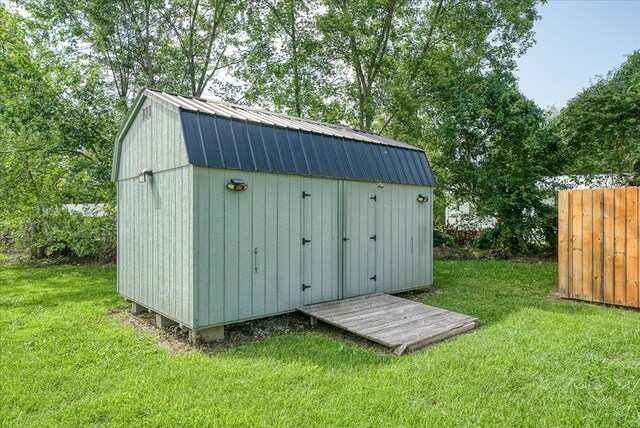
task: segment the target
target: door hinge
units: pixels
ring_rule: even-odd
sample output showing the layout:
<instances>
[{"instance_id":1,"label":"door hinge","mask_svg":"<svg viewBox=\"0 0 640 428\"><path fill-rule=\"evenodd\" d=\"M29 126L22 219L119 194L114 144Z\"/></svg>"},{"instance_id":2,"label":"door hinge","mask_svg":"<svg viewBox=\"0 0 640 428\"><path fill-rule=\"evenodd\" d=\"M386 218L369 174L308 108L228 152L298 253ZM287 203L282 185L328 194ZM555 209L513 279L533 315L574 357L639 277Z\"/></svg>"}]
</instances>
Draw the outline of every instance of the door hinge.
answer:
<instances>
[{"instance_id":1,"label":"door hinge","mask_svg":"<svg viewBox=\"0 0 640 428\"><path fill-rule=\"evenodd\" d=\"M375 195L369 198L372 199L370 200L377 201L377 195Z\"/></svg>"},{"instance_id":2,"label":"door hinge","mask_svg":"<svg viewBox=\"0 0 640 428\"><path fill-rule=\"evenodd\" d=\"M311 286L310 285L302 284L302 291L304 291L309 288L311 288Z\"/></svg>"},{"instance_id":3,"label":"door hinge","mask_svg":"<svg viewBox=\"0 0 640 428\"><path fill-rule=\"evenodd\" d=\"M378 240L377 239L377 235L374 235L369 238L370 239L374 241Z\"/></svg>"},{"instance_id":4,"label":"door hinge","mask_svg":"<svg viewBox=\"0 0 640 428\"><path fill-rule=\"evenodd\" d=\"M311 240L303 238L302 239L302 245L306 245L306 244L311 242Z\"/></svg>"},{"instance_id":5,"label":"door hinge","mask_svg":"<svg viewBox=\"0 0 640 428\"><path fill-rule=\"evenodd\" d=\"M311 194L304 191L302 191L302 197L303 199L307 197L310 197L311 195Z\"/></svg>"},{"instance_id":6,"label":"door hinge","mask_svg":"<svg viewBox=\"0 0 640 428\"><path fill-rule=\"evenodd\" d=\"M375 275L371 277L368 279L375 281L377 281L377 275Z\"/></svg>"}]
</instances>

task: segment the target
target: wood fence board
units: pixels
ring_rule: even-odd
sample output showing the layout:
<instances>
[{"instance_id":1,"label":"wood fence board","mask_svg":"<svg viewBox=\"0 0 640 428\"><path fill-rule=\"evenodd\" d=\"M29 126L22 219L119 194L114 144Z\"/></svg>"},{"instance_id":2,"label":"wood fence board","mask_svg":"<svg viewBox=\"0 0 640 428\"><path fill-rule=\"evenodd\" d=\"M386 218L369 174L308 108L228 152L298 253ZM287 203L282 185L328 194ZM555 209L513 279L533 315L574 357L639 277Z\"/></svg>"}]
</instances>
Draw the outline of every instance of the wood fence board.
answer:
<instances>
[{"instance_id":1,"label":"wood fence board","mask_svg":"<svg viewBox=\"0 0 640 428\"><path fill-rule=\"evenodd\" d=\"M615 243L615 189L604 189L604 266L603 279L603 302L611 304L615 303L614 288L615 280L614 265Z\"/></svg>"},{"instance_id":2,"label":"wood fence board","mask_svg":"<svg viewBox=\"0 0 640 428\"><path fill-rule=\"evenodd\" d=\"M558 199L558 207L559 211L558 218L558 255L559 293L561 297L569 297L568 283L569 279L569 238L570 216L569 191L560 191Z\"/></svg>"},{"instance_id":3,"label":"wood fence board","mask_svg":"<svg viewBox=\"0 0 640 428\"><path fill-rule=\"evenodd\" d=\"M614 257L614 274L615 278L614 285L614 302L619 305L624 304L626 298L625 294L626 272L625 263L626 259L625 255L626 235L626 211L625 207L626 197L626 190L622 188L615 189L615 194L614 235L614 242L615 246Z\"/></svg>"},{"instance_id":4,"label":"wood fence board","mask_svg":"<svg viewBox=\"0 0 640 428\"><path fill-rule=\"evenodd\" d=\"M598 302L603 302L603 281L604 259L604 197L604 193L602 189L596 189L592 191L593 199L593 223L592 232L593 254L593 291L592 300Z\"/></svg>"},{"instance_id":5,"label":"wood fence board","mask_svg":"<svg viewBox=\"0 0 640 428\"><path fill-rule=\"evenodd\" d=\"M571 191L572 215L571 245L572 263L572 270L570 286L570 294L572 298L582 299L582 278L583 274L582 265L582 223L583 217L582 212L583 208L582 201L582 191Z\"/></svg>"},{"instance_id":6,"label":"wood fence board","mask_svg":"<svg viewBox=\"0 0 640 428\"><path fill-rule=\"evenodd\" d=\"M582 300L593 301L592 293L593 287L593 245L592 238L593 220L592 216L593 206L592 189L587 189L582 192L582 221L583 223L582 230Z\"/></svg>"},{"instance_id":7,"label":"wood fence board","mask_svg":"<svg viewBox=\"0 0 640 428\"><path fill-rule=\"evenodd\" d=\"M638 188L626 188L626 243L625 248L626 262L626 279L625 306L638 307Z\"/></svg>"}]
</instances>

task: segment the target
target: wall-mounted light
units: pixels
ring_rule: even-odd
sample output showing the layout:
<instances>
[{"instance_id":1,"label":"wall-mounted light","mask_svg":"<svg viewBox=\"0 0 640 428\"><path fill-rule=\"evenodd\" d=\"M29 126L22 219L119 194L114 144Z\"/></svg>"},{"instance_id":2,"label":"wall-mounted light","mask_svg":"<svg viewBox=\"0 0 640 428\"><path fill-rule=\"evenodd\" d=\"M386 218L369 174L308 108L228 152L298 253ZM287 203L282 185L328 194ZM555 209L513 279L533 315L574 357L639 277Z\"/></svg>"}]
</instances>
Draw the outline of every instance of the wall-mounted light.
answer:
<instances>
[{"instance_id":1,"label":"wall-mounted light","mask_svg":"<svg viewBox=\"0 0 640 428\"><path fill-rule=\"evenodd\" d=\"M146 168L139 172L138 177L140 183L146 182L148 177L150 178L152 175L152 171L148 168Z\"/></svg>"},{"instance_id":2,"label":"wall-mounted light","mask_svg":"<svg viewBox=\"0 0 640 428\"><path fill-rule=\"evenodd\" d=\"M382 183L380 183L376 186L381 189L384 188L384 184Z\"/></svg>"},{"instance_id":3,"label":"wall-mounted light","mask_svg":"<svg viewBox=\"0 0 640 428\"><path fill-rule=\"evenodd\" d=\"M237 191L242 191L246 190L248 186L243 180L239 179L231 179L227 185L227 189Z\"/></svg>"},{"instance_id":4,"label":"wall-mounted light","mask_svg":"<svg viewBox=\"0 0 640 428\"><path fill-rule=\"evenodd\" d=\"M423 194L419 194L417 200L418 202L423 203L428 201L429 199L427 195Z\"/></svg>"}]
</instances>

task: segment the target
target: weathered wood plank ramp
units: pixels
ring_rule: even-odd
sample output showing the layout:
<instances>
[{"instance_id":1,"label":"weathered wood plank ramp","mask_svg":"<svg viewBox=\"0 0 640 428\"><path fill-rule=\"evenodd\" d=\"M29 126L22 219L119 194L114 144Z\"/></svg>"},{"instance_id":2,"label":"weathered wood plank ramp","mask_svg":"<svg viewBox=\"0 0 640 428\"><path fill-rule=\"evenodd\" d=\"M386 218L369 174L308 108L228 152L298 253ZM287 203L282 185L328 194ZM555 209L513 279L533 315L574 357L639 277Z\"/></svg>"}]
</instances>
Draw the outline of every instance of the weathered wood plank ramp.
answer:
<instances>
[{"instance_id":1,"label":"weathered wood plank ramp","mask_svg":"<svg viewBox=\"0 0 640 428\"><path fill-rule=\"evenodd\" d=\"M406 351L415 350L455 335L476 328L477 318L385 294L372 294L300 307L300 311L312 317L390 348L395 348L394 353L399 355Z\"/></svg>"}]
</instances>

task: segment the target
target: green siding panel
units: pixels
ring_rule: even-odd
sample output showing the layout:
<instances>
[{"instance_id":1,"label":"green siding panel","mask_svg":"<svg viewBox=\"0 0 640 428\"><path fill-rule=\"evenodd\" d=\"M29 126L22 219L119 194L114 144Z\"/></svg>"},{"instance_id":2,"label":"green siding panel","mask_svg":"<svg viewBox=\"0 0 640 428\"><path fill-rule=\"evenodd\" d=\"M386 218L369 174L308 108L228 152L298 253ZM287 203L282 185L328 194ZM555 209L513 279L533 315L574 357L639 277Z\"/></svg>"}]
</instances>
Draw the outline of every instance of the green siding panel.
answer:
<instances>
[{"instance_id":1,"label":"green siding panel","mask_svg":"<svg viewBox=\"0 0 640 428\"><path fill-rule=\"evenodd\" d=\"M302 305L373 292L395 292L431 284L432 278L430 241L432 200L423 205L416 201L418 193L431 194L431 189L418 186L387 184L381 189L374 183L351 182L256 172L245 172L199 167L194 167L195 262L197 301L196 324L200 328L291 311ZM248 185L247 191L237 192L226 190L226 183L232 178L242 178ZM312 286L302 293L302 283ZM312 241L302 246L302 237ZM302 191L311 195L303 200ZM375 274L377 281L369 280ZM350 241L341 240L345 235Z\"/></svg>"},{"instance_id":2,"label":"green siding panel","mask_svg":"<svg viewBox=\"0 0 640 428\"><path fill-rule=\"evenodd\" d=\"M158 172L147 182L140 184L136 178L118 181L118 290L124 296L153 310L188 326L193 326L192 295L192 264L193 254L191 242L192 225L191 220L191 167L187 166L182 168Z\"/></svg>"},{"instance_id":3,"label":"green siding panel","mask_svg":"<svg viewBox=\"0 0 640 428\"><path fill-rule=\"evenodd\" d=\"M158 99L146 98L143 103L137 115L121 143L117 179L122 180L137 177L138 173L145 168L149 168L153 171L162 171L189 165L187 156L182 128L177 108ZM141 110L150 106L153 114L149 120L143 121Z\"/></svg>"}]
</instances>

